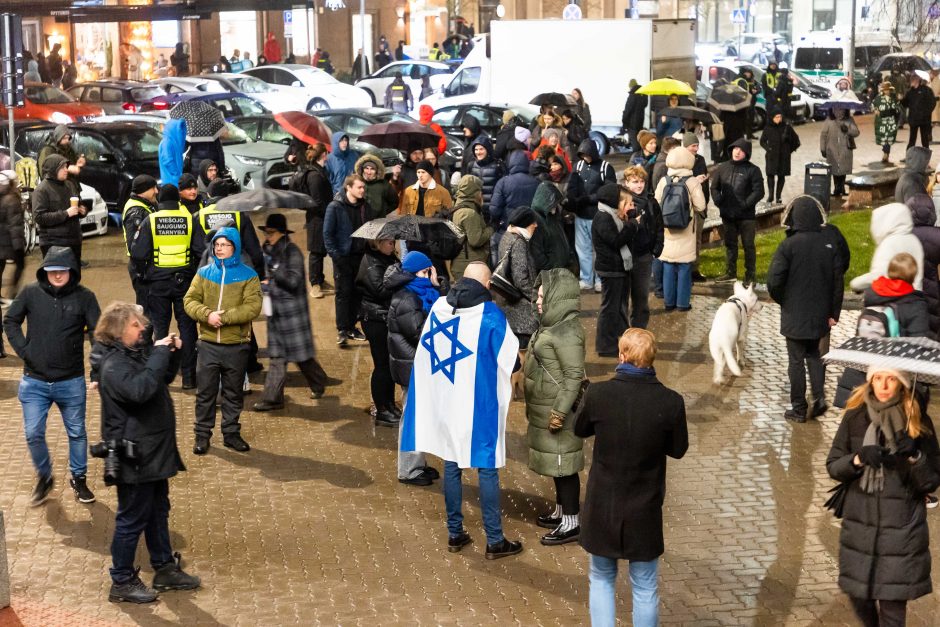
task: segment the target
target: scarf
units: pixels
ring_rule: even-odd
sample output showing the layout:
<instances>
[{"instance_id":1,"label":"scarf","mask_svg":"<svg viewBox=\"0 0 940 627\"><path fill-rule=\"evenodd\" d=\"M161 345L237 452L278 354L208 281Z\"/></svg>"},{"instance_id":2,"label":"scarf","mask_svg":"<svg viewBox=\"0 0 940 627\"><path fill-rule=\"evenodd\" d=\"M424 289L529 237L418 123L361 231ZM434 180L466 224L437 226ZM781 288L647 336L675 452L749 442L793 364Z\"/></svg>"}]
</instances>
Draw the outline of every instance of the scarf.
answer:
<instances>
[{"instance_id":1,"label":"scarf","mask_svg":"<svg viewBox=\"0 0 940 627\"><path fill-rule=\"evenodd\" d=\"M901 403L901 394L897 394L887 401L881 402L874 398L870 386L865 395L865 400L870 421L863 440L863 446L880 444L880 434L885 435L885 445L893 455L896 450L896 433L906 430L908 420ZM884 487L884 467L875 468L865 465L861 479L861 488L867 493L881 492Z\"/></svg>"},{"instance_id":2,"label":"scarf","mask_svg":"<svg viewBox=\"0 0 940 627\"><path fill-rule=\"evenodd\" d=\"M615 223L618 233L622 231L624 224L617 211L609 206L599 201L598 206L598 210L606 213L611 216ZM620 253L625 271L631 271L633 264L632 254L628 245L624 244L620 249Z\"/></svg>"},{"instance_id":3,"label":"scarf","mask_svg":"<svg viewBox=\"0 0 940 627\"><path fill-rule=\"evenodd\" d=\"M616 372L619 374L624 374L630 376L655 377L656 373L654 367L646 368L642 368L629 363L619 363L616 368Z\"/></svg>"},{"instance_id":4,"label":"scarf","mask_svg":"<svg viewBox=\"0 0 940 627\"><path fill-rule=\"evenodd\" d=\"M404 287L418 296L422 302L422 307L425 312L429 312L431 308L440 296L438 288L434 286L429 278L425 277L416 277Z\"/></svg>"}]
</instances>

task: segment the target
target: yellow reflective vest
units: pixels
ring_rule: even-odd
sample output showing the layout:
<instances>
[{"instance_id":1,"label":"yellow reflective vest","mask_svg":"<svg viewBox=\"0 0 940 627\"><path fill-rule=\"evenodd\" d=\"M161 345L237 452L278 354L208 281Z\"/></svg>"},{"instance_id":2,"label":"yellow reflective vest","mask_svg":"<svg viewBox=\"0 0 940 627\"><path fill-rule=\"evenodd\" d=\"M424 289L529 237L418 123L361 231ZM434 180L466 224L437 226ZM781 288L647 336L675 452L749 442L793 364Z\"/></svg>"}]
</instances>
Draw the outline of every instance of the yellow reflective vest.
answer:
<instances>
[{"instance_id":1,"label":"yellow reflective vest","mask_svg":"<svg viewBox=\"0 0 940 627\"><path fill-rule=\"evenodd\" d=\"M240 232L240 228L241 224L240 219L241 215L240 212L228 210L224 211L220 211L216 209L216 205L212 204L202 208L198 213L199 217L199 221L204 233L208 233L213 230L216 230L221 225L230 223L234 223L234 228Z\"/></svg>"},{"instance_id":2,"label":"yellow reflective vest","mask_svg":"<svg viewBox=\"0 0 940 627\"><path fill-rule=\"evenodd\" d=\"M122 212L122 225L126 224L128 211L134 207L141 207L148 213L152 212L152 207L146 203L140 200L129 197ZM130 257L130 243L127 239L127 229L122 227L126 252L127 256Z\"/></svg>"},{"instance_id":3,"label":"yellow reflective vest","mask_svg":"<svg viewBox=\"0 0 940 627\"><path fill-rule=\"evenodd\" d=\"M153 263L156 268L173 268L189 266L191 253L190 245L192 233L192 216L185 208L182 210L162 210L152 213L149 217L150 225L153 238Z\"/></svg>"}]
</instances>

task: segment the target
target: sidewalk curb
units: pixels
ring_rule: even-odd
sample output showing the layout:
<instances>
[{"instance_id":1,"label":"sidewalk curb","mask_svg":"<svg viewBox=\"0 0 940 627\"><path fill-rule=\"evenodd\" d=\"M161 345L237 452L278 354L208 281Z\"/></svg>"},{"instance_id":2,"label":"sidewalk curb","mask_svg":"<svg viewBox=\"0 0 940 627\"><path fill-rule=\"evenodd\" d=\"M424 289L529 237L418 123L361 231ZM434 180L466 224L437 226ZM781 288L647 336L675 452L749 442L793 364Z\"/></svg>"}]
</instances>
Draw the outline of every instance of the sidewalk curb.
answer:
<instances>
[{"instance_id":1,"label":"sidewalk curb","mask_svg":"<svg viewBox=\"0 0 940 627\"><path fill-rule=\"evenodd\" d=\"M696 295L709 296L721 298L727 298L733 295L733 281L721 282L717 282L710 280L704 283L693 283L692 289L692 293ZM862 295L851 291L845 291L842 310L861 310L863 307ZM765 284L757 284L756 291L761 300L770 302L771 300Z\"/></svg>"}]
</instances>

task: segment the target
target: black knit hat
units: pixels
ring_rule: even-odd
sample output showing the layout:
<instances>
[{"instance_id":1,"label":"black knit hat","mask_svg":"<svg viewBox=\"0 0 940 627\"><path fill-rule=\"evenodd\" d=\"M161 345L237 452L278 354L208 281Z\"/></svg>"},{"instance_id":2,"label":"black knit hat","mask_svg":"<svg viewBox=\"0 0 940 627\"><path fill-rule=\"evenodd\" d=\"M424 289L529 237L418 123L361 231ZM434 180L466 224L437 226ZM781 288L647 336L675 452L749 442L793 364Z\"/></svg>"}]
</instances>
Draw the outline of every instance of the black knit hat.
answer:
<instances>
[{"instance_id":1,"label":"black knit hat","mask_svg":"<svg viewBox=\"0 0 940 627\"><path fill-rule=\"evenodd\" d=\"M174 210L179 209L180 197L178 189L172 185L168 184L161 187L158 196L158 210Z\"/></svg>"},{"instance_id":2,"label":"black knit hat","mask_svg":"<svg viewBox=\"0 0 940 627\"><path fill-rule=\"evenodd\" d=\"M423 170L430 174L434 173L434 167L429 160L420 160L416 165L416 170Z\"/></svg>"},{"instance_id":3,"label":"black knit hat","mask_svg":"<svg viewBox=\"0 0 940 627\"><path fill-rule=\"evenodd\" d=\"M512 226L519 228L526 228L538 221L535 213L530 207L521 206L516 208L510 213L508 222Z\"/></svg>"},{"instance_id":4,"label":"black knit hat","mask_svg":"<svg viewBox=\"0 0 940 627\"><path fill-rule=\"evenodd\" d=\"M195 176L189 173L185 173L179 178L178 185L178 190L183 190L195 188L198 188L198 182Z\"/></svg>"},{"instance_id":5,"label":"black knit hat","mask_svg":"<svg viewBox=\"0 0 940 627\"><path fill-rule=\"evenodd\" d=\"M155 178L149 175L144 174L137 176L133 179L131 189L134 194L138 194L159 186Z\"/></svg>"}]
</instances>

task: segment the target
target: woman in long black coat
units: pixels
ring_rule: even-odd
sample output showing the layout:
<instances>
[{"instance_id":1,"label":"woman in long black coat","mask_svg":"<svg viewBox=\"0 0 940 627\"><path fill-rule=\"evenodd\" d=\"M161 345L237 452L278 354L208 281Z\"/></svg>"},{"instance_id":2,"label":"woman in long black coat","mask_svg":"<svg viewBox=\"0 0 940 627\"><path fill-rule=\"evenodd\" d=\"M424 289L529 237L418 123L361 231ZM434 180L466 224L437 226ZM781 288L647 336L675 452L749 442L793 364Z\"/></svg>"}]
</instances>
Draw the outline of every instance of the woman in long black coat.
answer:
<instances>
[{"instance_id":1,"label":"woman in long black coat","mask_svg":"<svg viewBox=\"0 0 940 627\"><path fill-rule=\"evenodd\" d=\"M839 562L839 587L849 595L856 612L863 625L904 625L907 602L932 592L931 561L925 501L925 495L940 487L940 449L931 420L911 398L911 382L908 374L877 365L869 367L864 385L858 387L850 398L826 462L829 475L847 486L844 500Z\"/></svg>"},{"instance_id":2,"label":"woman in long black coat","mask_svg":"<svg viewBox=\"0 0 940 627\"><path fill-rule=\"evenodd\" d=\"M575 426L575 434L583 438L595 436L594 453L581 520L580 544L590 555L590 601L592 625L613 625L615 621L614 596L618 559L629 560L633 591L633 620L635 625L655 625L658 617L658 597L656 580L659 556L664 552L662 509L665 494L667 457L682 458L689 446L684 401L678 393L666 387L657 379L653 365L656 352L655 336L645 329L630 328L620 339L620 362L612 379L592 384L586 392L582 409Z\"/></svg>"},{"instance_id":3,"label":"woman in long black coat","mask_svg":"<svg viewBox=\"0 0 940 627\"><path fill-rule=\"evenodd\" d=\"M368 339L373 362L373 369L370 380L372 400L376 408L375 423L382 426L397 427L401 414L395 403L395 386L390 367L387 318L393 291L384 282L384 277L388 269L399 261L395 253L395 240L387 239L371 240L362 260L356 279L356 285L362 294L359 315L364 333Z\"/></svg>"},{"instance_id":4,"label":"woman in long black coat","mask_svg":"<svg viewBox=\"0 0 940 627\"><path fill-rule=\"evenodd\" d=\"M791 174L791 154L800 147L800 141L798 136L791 125L787 122L779 109L769 111L768 121L760 139L760 145L765 151L765 172L767 179L768 198L771 202L782 203L782 192L785 182L785 178Z\"/></svg>"}]
</instances>

